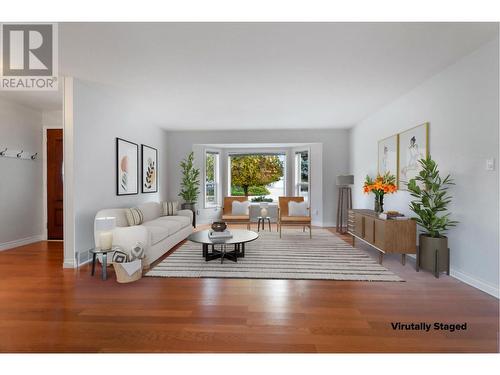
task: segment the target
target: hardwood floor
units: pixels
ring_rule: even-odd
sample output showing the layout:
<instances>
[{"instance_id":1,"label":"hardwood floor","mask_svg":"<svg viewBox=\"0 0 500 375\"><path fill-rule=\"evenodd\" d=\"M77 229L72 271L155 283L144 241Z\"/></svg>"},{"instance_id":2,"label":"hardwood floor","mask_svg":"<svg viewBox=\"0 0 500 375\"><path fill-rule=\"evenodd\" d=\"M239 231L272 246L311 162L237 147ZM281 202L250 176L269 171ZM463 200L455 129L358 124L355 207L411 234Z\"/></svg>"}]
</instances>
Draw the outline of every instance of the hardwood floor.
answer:
<instances>
[{"instance_id":1,"label":"hardwood floor","mask_svg":"<svg viewBox=\"0 0 500 375\"><path fill-rule=\"evenodd\" d=\"M91 278L88 264L76 270L62 268L62 242L41 242L0 253L0 352L498 352L498 300L453 278L443 275L438 281L428 272L416 273L411 260L403 267L398 256L386 256L383 264L407 282L361 282L339 281L274 280L184 279L144 278L133 284L117 284L111 268L109 280L101 281L99 274ZM391 322L422 322L467 323L467 331L446 332L396 331L391 328ZM366 250L375 258L376 251Z\"/></svg>"}]
</instances>

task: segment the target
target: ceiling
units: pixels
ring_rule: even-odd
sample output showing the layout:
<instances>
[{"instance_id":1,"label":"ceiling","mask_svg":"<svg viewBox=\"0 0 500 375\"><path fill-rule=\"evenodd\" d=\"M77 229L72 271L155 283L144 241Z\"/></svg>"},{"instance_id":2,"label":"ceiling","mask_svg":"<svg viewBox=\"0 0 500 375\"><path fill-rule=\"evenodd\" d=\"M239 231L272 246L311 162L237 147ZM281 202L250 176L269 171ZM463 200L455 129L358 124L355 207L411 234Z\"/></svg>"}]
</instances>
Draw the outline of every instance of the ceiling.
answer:
<instances>
[{"instance_id":1,"label":"ceiling","mask_svg":"<svg viewBox=\"0 0 500 375\"><path fill-rule=\"evenodd\" d=\"M494 23L148 23L64 23L59 25L60 74L114 86L127 91L145 110L145 121L173 130L217 129L344 128L351 126L480 46L498 36L498 24ZM41 99L38 106L54 104L53 98Z\"/></svg>"}]
</instances>

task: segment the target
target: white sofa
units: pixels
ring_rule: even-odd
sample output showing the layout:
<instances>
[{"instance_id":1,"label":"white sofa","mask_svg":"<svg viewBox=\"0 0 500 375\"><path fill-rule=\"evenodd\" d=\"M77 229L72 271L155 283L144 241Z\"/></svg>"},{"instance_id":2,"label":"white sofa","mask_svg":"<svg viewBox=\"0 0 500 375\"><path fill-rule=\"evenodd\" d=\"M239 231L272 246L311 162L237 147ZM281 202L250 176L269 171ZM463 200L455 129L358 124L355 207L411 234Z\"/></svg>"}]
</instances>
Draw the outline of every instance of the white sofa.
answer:
<instances>
[{"instance_id":1,"label":"white sofa","mask_svg":"<svg viewBox=\"0 0 500 375\"><path fill-rule=\"evenodd\" d=\"M188 237L193 232L192 221L192 211L188 210L178 210L177 215L173 216L163 216L162 204L155 202L149 202L136 206L143 212L144 218L142 225L129 226L126 218L125 209L121 208L109 209L105 209L101 210L97 213L95 218L110 217L116 217L116 226L113 230L113 244L122 247L129 252L139 241L145 245L145 258L143 262L144 267L149 267L152 263L163 255L177 244ZM94 221L94 232L95 246L99 248L99 236Z\"/></svg>"}]
</instances>

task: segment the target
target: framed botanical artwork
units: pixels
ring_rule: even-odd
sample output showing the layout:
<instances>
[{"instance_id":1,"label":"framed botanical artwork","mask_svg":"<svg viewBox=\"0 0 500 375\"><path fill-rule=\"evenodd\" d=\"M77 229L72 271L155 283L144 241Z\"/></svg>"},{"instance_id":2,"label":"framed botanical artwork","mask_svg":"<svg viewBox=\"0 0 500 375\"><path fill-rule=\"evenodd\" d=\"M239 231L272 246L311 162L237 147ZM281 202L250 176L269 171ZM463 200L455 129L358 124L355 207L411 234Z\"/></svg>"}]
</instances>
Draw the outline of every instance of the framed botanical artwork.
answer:
<instances>
[{"instance_id":1,"label":"framed botanical artwork","mask_svg":"<svg viewBox=\"0 0 500 375\"><path fill-rule=\"evenodd\" d=\"M132 142L120 138L116 138L116 181L117 195L131 195L138 194L138 145Z\"/></svg>"},{"instance_id":2,"label":"framed botanical artwork","mask_svg":"<svg viewBox=\"0 0 500 375\"><path fill-rule=\"evenodd\" d=\"M158 191L158 153L157 149L151 147L143 144L141 146L142 172L142 193L153 193Z\"/></svg>"},{"instance_id":3,"label":"framed botanical artwork","mask_svg":"<svg viewBox=\"0 0 500 375\"><path fill-rule=\"evenodd\" d=\"M399 134L399 163L398 184L400 189L406 190L406 185L409 181L411 179L417 176L420 172L421 167L418 161L427 157L429 152L428 139L429 123L424 123Z\"/></svg>"},{"instance_id":4,"label":"framed botanical artwork","mask_svg":"<svg viewBox=\"0 0 500 375\"><path fill-rule=\"evenodd\" d=\"M381 176L388 172L396 177L397 181L398 167L398 159L399 155L398 150L398 135L394 135L383 139L378 142L378 172Z\"/></svg>"}]
</instances>

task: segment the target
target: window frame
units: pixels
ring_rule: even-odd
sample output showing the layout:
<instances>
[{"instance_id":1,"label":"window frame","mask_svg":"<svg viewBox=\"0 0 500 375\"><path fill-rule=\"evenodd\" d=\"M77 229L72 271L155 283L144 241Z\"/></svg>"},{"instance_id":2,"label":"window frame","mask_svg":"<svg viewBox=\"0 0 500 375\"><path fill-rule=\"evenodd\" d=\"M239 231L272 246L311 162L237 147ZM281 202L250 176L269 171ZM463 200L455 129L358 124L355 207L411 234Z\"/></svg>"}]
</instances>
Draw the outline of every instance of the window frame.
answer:
<instances>
[{"instance_id":1,"label":"window frame","mask_svg":"<svg viewBox=\"0 0 500 375\"><path fill-rule=\"evenodd\" d=\"M213 208L220 208L222 204L221 203L221 167L221 150L216 149L206 148L204 151L203 177L203 198L204 208L208 209ZM207 202L207 158L209 154L216 155L216 159L214 165L214 173L215 179L214 183L215 199L215 203Z\"/></svg>"},{"instance_id":2,"label":"window frame","mask_svg":"<svg viewBox=\"0 0 500 375\"><path fill-rule=\"evenodd\" d=\"M293 187L294 195L298 197L300 196L300 186L307 186L308 190L307 199L303 199L308 203L309 208L311 205L311 160L311 149L308 147L304 148L296 149L293 150L294 172L294 176ZM306 151L308 158L308 179L307 183L301 182L301 173L300 169L301 165L301 159L300 154L304 153Z\"/></svg>"}]
</instances>

